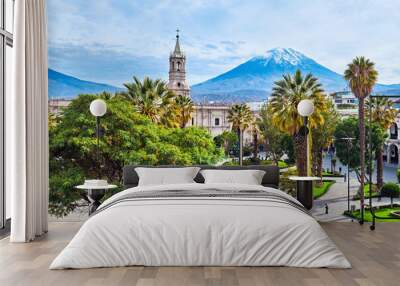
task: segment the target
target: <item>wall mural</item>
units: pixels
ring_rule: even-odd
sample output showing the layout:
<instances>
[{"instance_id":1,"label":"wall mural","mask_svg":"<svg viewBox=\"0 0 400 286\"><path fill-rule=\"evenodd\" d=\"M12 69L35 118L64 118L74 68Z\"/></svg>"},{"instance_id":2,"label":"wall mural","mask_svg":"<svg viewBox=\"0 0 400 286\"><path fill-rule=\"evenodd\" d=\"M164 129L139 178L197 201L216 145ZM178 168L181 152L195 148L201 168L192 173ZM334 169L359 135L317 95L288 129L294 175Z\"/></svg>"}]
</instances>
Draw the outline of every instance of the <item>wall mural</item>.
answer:
<instances>
[{"instance_id":1,"label":"wall mural","mask_svg":"<svg viewBox=\"0 0 400 286\"><path fill-rule=\"evenodd\" d=\"M303 121L293 112L295 105L286 105L277 99L289 96L277 90L277 82L290 88L290 80L301 82L308 80L307 74L311 74L316 83L310 94L322 102L318 115L323 114L331 126L312 125L321 129L314 132L327 140L314 140L317 150L312 150L313 172L323 172L319 151L329 146L333 135L337 109L343 108L343 114L354 111L359 101L353 96L343 75L348 63L356 56L364 54L376 61L380 79L373 89L376 94L400 94L399 71L395 63L400 62L397 30L387 19L398 19L394 9L371 2L362 14L351 13L355 9L364 9L342 0L329 6L324 0L307 3L299 0L277 5L275 1L252 1L246 4L239 1L110 1L48 0L47 4L49 29L49 124L51 163L51 177L50 212L61 217L77 208L82 194L72 188L87 178L101 177L117 184L121 183L123 166L129 164L157 165L162 164L190 165L195 164L236 164L243 158L243 164L278 164L283 168L295 164L300 168L303 163L296 135ZM88 108L94 99L105 100L107 112L96 120ZM378 17L379 29L386 33L375 33L369 23L370 17ZM386 53L379 53L374 46L385 45ZM312 22L309 11L314 11Z\"/></svg>"}]
</instances>

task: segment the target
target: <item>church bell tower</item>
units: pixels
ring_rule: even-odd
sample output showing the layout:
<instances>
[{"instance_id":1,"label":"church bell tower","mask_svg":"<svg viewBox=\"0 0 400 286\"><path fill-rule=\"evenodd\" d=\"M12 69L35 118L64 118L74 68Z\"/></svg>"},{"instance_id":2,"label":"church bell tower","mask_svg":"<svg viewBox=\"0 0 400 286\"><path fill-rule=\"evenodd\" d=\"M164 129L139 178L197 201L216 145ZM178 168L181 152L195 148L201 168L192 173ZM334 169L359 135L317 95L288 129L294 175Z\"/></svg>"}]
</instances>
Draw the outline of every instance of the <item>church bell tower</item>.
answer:
<instances>
[{"instance_id":1,"label":"church bell tower","mask_svg":"<svg viewBox=\"0 0 400 286\"><path fill-rule=\"evenodd\" d=\"M177 29L176 42L174 51L170 54L169 61L169 77L168 88L176 94L185 96L190 97L190 88L186 80L186 58L180 47L179 36L179 29Z\"/></svg>"}]
</instances>

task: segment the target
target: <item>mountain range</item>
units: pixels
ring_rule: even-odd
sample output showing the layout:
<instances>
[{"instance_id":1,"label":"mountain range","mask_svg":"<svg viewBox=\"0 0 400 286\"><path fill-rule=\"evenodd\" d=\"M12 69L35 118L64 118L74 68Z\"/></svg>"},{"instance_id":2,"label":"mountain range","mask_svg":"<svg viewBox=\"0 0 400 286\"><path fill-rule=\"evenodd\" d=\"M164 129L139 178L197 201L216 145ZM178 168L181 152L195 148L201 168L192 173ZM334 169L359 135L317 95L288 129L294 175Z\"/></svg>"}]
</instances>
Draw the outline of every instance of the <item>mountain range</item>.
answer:
<instances>
[{"instance_id":1,"label":"mountain range","mask_svg":"<svg viewBox=\"0 0 400 286\"><path fill-rule=\"evenodd\" d=\"M113 93L122 89L114 86L88 81L82 80L78 78L61 73L51 69L48 69L48 82L49 98L51 99L55 98L64 99L71 99L75 97L79 94L83 94L100 93L104 91Z\"/></svg>"},{"instance_id":2,"label":"mountain range","mask_svg":"<svg viewBox=\"0 0 400 286\"><path fill-rule=\"evenodd\" d=\"M271 92L273 85L276 80L281 79L283 74L291 73L292 75L298 68L304 73L311 73L318 78L327 92L343 91L347 88L347 84L341 75L321 65L314 60L295 50L290 48L278 48L267 51L264 55L254 57L234 68L222 74L191 87L191 95L195 102L243 102L264 101ZM113 86L94 82L86 81L49 69L49 98L63 98L67 99L72 98L81 93L98 93L103 91L114 92L123 89ZM375 93L389 94L400 94L400 84L387 85L377 84L374 90Z\"/></svg>"},{"instance_id":3,"label":"mountain range","mask_svg":"<svg viewBox=\"0 0 400 286\"><path fill-rule=\"evenodd\" d=\"M254 57L240 65L218 76L196 85L192 86L192 97L197 101L209 101L224 102L241 101L245 102L254 101L261 101L265 100L272 90L273 85L275 81L281 79L283 74L292 74L298 69L305 73L312 73L323 85L326 92L333 92L346 90L347 86L343 76L323 66L312 59L293 49L289 48L277 48L268 51L263 55ZM377 84L375 88L375 92L400 94L400 84L394 85L387 85Z\"/></svg>"}]
</instances>

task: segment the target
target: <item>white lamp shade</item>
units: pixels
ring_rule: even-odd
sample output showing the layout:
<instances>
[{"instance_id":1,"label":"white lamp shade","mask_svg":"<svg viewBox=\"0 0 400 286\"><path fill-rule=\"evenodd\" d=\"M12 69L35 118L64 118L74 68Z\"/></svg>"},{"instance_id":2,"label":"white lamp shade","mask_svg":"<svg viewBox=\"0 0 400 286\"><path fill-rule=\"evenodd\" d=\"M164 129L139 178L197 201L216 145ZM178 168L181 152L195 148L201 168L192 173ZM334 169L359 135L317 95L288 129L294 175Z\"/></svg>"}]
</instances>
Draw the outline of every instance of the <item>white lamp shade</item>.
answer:
<instances>
[{"instance_id":1,"label":"white lamp shade","mask_svg":"<svg viewBox=\"0 0 400 286\"><path fill-rule=\"evenodd\" d=\"M301 116L306 117L311 116L314 111L314 106L313 101L308 99L303 99L305 100L301 100L297 107L298 112Z\"/></svg>"},{"instance_id":2,"label":"white lamp shade","mask_svg":"<svg viewBox=\"0 0 400 286\"><path fill-rule=\"evenodd\" d=\"M93 116L99 117L103 116L106 112L107 110L107 106L104 100L100 99L95 99L97 100L92 101L90 105L90 111Z\"/></svg>"}]
</instances>

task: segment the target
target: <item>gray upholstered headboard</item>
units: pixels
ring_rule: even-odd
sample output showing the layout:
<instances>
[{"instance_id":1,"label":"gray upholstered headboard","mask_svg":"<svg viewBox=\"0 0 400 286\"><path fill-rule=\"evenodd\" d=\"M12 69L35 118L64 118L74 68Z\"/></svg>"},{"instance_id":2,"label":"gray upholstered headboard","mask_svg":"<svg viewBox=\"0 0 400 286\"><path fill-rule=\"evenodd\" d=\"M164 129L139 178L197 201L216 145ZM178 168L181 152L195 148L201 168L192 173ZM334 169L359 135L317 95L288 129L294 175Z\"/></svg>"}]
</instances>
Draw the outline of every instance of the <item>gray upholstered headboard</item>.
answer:
<instances>
[{"instance_id":1,"label":"gray upholstered headboard","mask_svg":"<svg viewBox=\"0 0 400 286\"><path fill-rule=\"evenodd\" d=\"M240 166L218 166L196 165L202 169L210 169L233 170L243 170L250 169L263 170L267 173L263 176L262 185L268 187L278 188L279 184L279 169L277 166L269 165L268 166L264 165ZM184 166L175 166L171 165L165 166L154 166L132 165L128 165L123 168L123 184L125 189L137 186L139 181L139 178L135 170L136 167L150 167L161 168L159 167L168 168L178 168ZM204 183L204 179L202 175L198 173L194 180L198 183Z\"/></svg>"}]
</instances>

